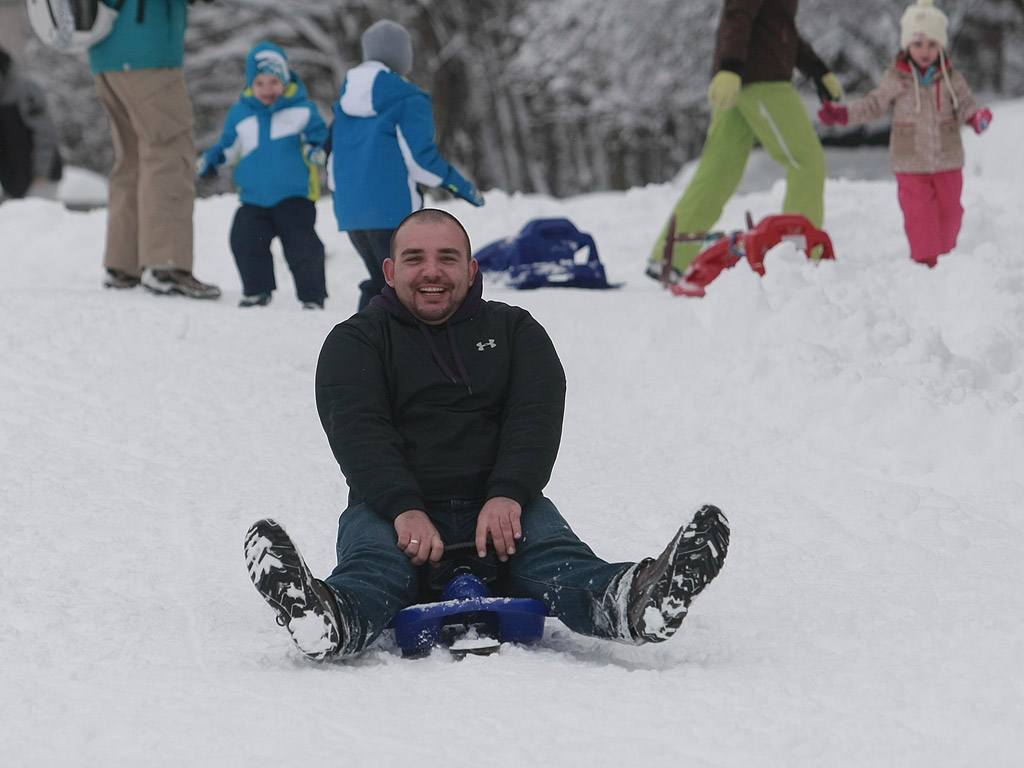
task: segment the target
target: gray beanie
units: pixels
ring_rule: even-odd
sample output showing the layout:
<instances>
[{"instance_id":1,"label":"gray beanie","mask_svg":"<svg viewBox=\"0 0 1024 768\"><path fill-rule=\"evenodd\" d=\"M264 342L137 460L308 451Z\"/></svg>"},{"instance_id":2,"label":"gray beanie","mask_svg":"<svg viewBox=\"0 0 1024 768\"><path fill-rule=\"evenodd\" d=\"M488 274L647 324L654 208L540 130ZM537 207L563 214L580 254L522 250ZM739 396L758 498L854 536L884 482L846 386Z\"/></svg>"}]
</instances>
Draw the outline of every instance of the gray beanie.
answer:
<instances>
[{"instance_id":1,"label":"gray beanie","mask_svg":"<svg viewBox=\"0 0 1024 768\"><path fill-rule=\"evenodd\" d=\"M364 61L370 60L379 61L401 75L405 75L412 69L413 53L411 38L407 30L396 22L388 20L379 20L373 24L362 34L361 41Z\"/></svg>"}]
</instances>

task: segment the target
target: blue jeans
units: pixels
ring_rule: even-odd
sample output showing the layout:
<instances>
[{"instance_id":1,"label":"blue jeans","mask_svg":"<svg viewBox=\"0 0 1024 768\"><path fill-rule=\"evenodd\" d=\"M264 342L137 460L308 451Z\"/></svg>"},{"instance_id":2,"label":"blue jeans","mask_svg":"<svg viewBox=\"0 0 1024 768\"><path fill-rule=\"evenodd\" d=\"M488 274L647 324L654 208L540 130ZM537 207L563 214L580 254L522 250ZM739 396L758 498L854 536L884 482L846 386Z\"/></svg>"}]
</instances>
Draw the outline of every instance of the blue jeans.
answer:
<instances>
[{"instance_id":1,"label":"blue jeans","mask_svg":"<svg viewBox=\"0 0 1024 768\"><path fill-rule=\"evenodd\" d=\"M607 616L608 607L602 602L608 589L632 563L609 563L599 558L575 534L550 501L541 495L522 510L521 522L523 535L495 587L496 595L538 599L546 604L551 614L577 633L598 637L619 638L615 622ZM352 652L367 648L400 610L419 601L421 594L421 572L397 546L397 535L392 522L380 516L367 503L346 508L339 520L337 548L338 565L325 581L339 597L339 606L348 613L356 639L346 647ZM473 540L481 501L451 501L426 510L446 545Z\"/></svg>"}]
</instances>

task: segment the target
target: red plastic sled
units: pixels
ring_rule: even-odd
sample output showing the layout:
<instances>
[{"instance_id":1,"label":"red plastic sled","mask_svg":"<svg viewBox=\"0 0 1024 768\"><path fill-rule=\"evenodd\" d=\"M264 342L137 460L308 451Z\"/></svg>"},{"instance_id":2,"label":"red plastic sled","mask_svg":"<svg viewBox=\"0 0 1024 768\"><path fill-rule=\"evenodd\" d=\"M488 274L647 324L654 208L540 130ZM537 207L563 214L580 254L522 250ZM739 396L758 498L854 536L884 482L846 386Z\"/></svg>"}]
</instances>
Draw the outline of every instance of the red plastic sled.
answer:
<instances>
[{"instance_id":1,"label":"red plastic sled","mask_svg":"<svg viewBox=\"0 0 1024 768\"><path fill-rule=\"evenodd\" d=\"M782 241L791 241L811 259L815 249L821 248L820 259L834 260L835 256L830 238L826 232L813 226L807 218L800 214L767 215L755 226L751 226L748 213L748 231L721 235L717 241L702 250L684 274L673 284L669 286L674 295L701 297L705 295L705 289L723 270L735 266L741 259L746 258L751 268L760 275L765 275L764 258L768 251ZM673 244L678 241L699 239L692 235L674 236L674 220L670 225L665 254L666 263L670 263Z\"/></svg>"}]
</instances>

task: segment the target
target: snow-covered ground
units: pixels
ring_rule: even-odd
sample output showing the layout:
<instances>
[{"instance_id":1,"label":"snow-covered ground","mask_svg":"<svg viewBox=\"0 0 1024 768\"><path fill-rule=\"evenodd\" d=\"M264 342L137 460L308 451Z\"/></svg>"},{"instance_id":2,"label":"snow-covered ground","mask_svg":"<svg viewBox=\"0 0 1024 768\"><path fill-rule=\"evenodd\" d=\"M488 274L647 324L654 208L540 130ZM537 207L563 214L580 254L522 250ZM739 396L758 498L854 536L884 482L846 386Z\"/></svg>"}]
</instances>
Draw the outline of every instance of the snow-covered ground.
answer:
<instances>
[{"instance_id":1,"label":"snow-covered ground","mask_svg":"<svg viewBox=\"0 0 1024 768\"><path fill-rule=\"evenodd\" d=\"M648 247L686 181L564 200L490 192L482 210L450 201L478 247L516 231L533 216L566 216L594 235L611 279L628 283L619 291L542 290L518 294L489 284L487 297L524 304L549 329L570 380L564 442L548 493L583 538L609 560L655 555L700 502L717 502L732 519L732 547L721 577L697 600L679 635L663 645L634 648L577 637L551 619L542 646L456 662L443 653L406 662L386 643L347 663L315 664L300 657L246 577L242 537L253 520L272 515L285 525L318 575L332 568L335 527L347 493L314 411L313 376L321 340L354 308L362 267L322 201L318 226L329 252L327 312L301 311L282 259L277 264L281 288L267 309L238 310L239 284L226 239L236 200L227 196L198 202L196 275L225 289L221 301L204 303L101 288L104 210L75 213L47 200L14 201L0 206L0 759L5 766L649 766L1019 766L1024 747L1024 265L1021 253L1024 102L994 104L995 122L983 138L966 132L965 217L959 248L930 271L909 261L893 179L828 181L826 220L839 260L814 266L784 244L769 255L763 280L742 265L722 275L703 300L676 299L640 275ZM731 228L779 209L784 187L778 182L734 198L720 223Z\"/></svg>"}]
</instances>

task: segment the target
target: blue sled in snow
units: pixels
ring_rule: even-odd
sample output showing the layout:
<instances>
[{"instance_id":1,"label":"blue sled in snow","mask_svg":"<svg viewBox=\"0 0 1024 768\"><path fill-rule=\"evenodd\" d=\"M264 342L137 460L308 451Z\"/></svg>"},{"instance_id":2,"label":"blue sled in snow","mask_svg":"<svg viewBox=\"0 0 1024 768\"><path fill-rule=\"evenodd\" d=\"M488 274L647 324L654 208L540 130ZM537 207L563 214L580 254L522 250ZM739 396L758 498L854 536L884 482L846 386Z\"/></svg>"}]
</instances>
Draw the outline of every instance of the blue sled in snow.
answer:
<instances>
[{"instance_id":1,"label":"blue sled in snow","mask_svg":"<svg viewBox=\"0 0 1024 768\"><path fill-rule=\"evenodd\" d=\"M484 655L494 652L505 642L531 644L542 638L548 610L544 603L536 599L493 597L489 588L481 578L469 572L460 572L444 588L441 601L410 606L399 612L388 626L394 630L395 639L405 657L425 656L436 646L446 646L454 655L461 658L467 654Z\"/></svg>"},{"instance_id":2,"label":"blue sled in snow","mask_svg":"<svg viewBox=\"0 0 1024 768\"><path fill-rule=\"evenodd\" d=\"M530 220L516 236L492 243L480 249L475 255L481 270L490 273L501 273L509 286L518 289L531 289L547 286L601 289L616 288L621 284L609 284L604 267L599 258L595 241L591 235L578 230L572 222L564 218L549 218Z\"/></svg>"}]
</instances>

